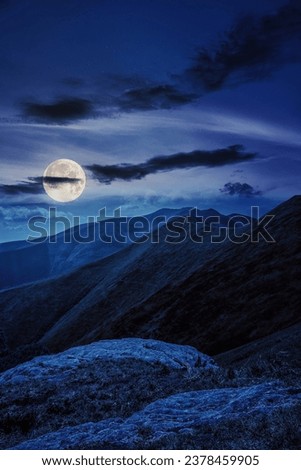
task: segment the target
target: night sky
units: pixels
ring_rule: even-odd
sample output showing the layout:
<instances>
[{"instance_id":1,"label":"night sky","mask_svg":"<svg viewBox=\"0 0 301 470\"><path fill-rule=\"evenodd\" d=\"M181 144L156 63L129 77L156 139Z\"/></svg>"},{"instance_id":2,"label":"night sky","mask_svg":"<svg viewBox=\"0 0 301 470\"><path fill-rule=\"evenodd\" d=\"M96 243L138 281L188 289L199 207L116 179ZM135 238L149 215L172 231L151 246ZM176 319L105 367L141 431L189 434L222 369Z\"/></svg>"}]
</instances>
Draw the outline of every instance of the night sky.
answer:
<instances>
[{"instance_id":1,"label":"night sky","mask_svg":"<svg viewBox=\"0 0 301 470\"><path fill-rule=\"evenodd\" d=\"M197 206L201 209L212 207L225 213L238 212L249 213L250 205L260 205L263 212L300 192L301 102L301 1L254 0L48 0L0 0L0 127L0 241L27 238L27 219L33 215L46 215L49 205L68 215L94 216L105 205L109 212L120 206L126 215L149 213L163 207ZM81 198L71 203L55 203L44 193L41 178L47 165L57 158L70 158L82 165L87 173L87 187Z\"/></svg>"}]
</instances>

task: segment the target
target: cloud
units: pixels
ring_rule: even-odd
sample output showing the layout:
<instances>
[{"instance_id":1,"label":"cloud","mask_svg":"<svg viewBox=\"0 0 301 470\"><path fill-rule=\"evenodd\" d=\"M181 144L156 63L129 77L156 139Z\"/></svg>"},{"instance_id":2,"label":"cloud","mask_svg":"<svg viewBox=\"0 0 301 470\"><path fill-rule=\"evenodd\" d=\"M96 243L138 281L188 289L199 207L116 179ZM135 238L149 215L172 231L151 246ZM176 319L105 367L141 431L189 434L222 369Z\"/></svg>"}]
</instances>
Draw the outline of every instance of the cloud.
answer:
<instances>
[{"instance_id":1,"label":"cloud","mask_svg":"<svg viewBox=\"0 0 301 470\"><path fill-rule=\"evenodd\" d=\"M11 195L11 196L23 194L27 194L31 195L36 194L40 194L44 192L43 183L44 182L54 188L58 185L64 183L75 183L81 180L76 178L60 177L53 177L48 176L46 177L29 177L27 181L22 181L12 185L4 184L0 184L0 195Z\"/></svg>"},{"instance_id":2,"label":"cloud","mask_svg":"<svg viewBox=\"0 0 301 470\"><path fill-rule=\"evenodd\" d=\"M144 77L133 75L106 74L90 84L77 77L68 77L63 80L64 85L72 89L72 96L57 99L49 103L29 102L21 103L24 117L40 122L62 124L82 119L109 116L113 117L118 112L144 111L176 108L194 102L205 94L230 86L237 86L246 81L264 79L283 64L300 60L300 53L292 52L298 50L298 47L289 47L291 41L296 39L301 43L301 8L299 0L295 0L281 7L274 13L259 18L251 16L241 18L223 37L216 47L211 49L198 47L198 52L190 67L177 75L172 75L169 83L164 82L154 83ZM79 95L91 93L93 88L93 102Z\"/></svg>"},{"instance_id":3,"label":"cloud","mask_svg":"<svg viewBox=\"0 0 301 470\"><path fill-rule=\"evenodd\" d=\"M3 195L7 195L11 196L23 194L38 194L43 193L44 190L42 184L35 181L22 181L14 184L9 185L7 184L1 184L0 187L0 194Z\"/></svg>"},{"instance_id":4,"label":"cloud","mask_svg":"<svg viewBox=\"0 0 301 470\"><path fill-rule=\"evenodd\" d=\"M127 112L151 110L168 109L174 108L191 102L198 98L196 94L180 91L175 85L167 84L150 84L147 80L134 76L134 77L113 75L111 83L109 83L109 77L104 77L103 81L105 86L101 87L101 95L99 90L94 92L94 102L75 96L57 100L51 103L25 102L20 103L22 109L23 117L32 119L37 122L63 124L73 121L88 118L94 118L102 116L113 116L118 112ZM80 90L85 85L80 79L70 78L63 81L69 87L78 88L80 94ZM97 87L102 83L99 80ZM102 93L105 88L106 92Z\"/></svg>"},{"instance_id":5,"label":"cloud","mask_svg":"<svg viewBox=\"0 0 301 470\"><path fill-rule=\"evenodd\" d=\"M273 14L265 15L260 18L249 16L241 18L224 36L218 45L213 49L200 48L191 66L186 70L178 75L172 75L173 83L152 84L139 78L141 84L135 87L138 77L114 77L113 83L119 87L128 86L112 103L119 111L128 112L136 110L151 110L175 108L195 101L207 93L218 90L229 85L237 86L246 81L264 79L283 64L300 60L301 56L292 54L289 45L290 41L297 39L301 44L301 8L299 0L295 0L281 7Z\"/></svg>"},{"instance_id":6,"label":"cloud","mask_svg":"<svg viewBox=\"0 0 301 470\"><path fill-rule=\"evenodd\" d=\"M301 11L300 2L295 0L280 8L276 13L257 18L249 16L242 18L234 25L230 31L225 33L222 40L214 50L200 48L191 66L181 74L173 76L174 84L150 84L146 82L138 87L133 87L134 79L132 79L132 86L115 99L114 105L121 111L169 109L184 105L193 102L205 94L222 88L229 85L237 86L246 81L264 79L283 64L300 60L300 55L297 57L290 53L285 47L290 41L296 38L301 42ZM115 83L131 85L130 76L125 80L115 78Z\"/></svg>"},{"instance_id":7,"label":"cloud","mask_svg":"<svg viewBox=\"0 0 301 470\"><path fill-rule=\"evenodd\" d=\"M197 95L189 93L184 93L180 91L174 86L165 84L165 85L148 86L129 90L123 93L117 101L120 110L126 111L141 110L169 109L175 107L189 103L193 101L197 98Z\"/></svg>"},{"instance_id":8,"label":"cloud","mask_svg":"<svg viewBox=\"0 0 301 470\"><path fill-rule=\"evenodd\" d=\"M28 206L9 206L11 207L0 206L0 219L7 223L26 220L34 215L40 215L46 217L48 216L48 212L45 208L36 206L26 207Z\"/></svg>"},{"instance_id":9,"label":"cloud","mask_svg":"<svg viewBox=\"0 0 301 470\"><path fill-rule=\"evenodd\" d=\"M220 192L224 193L231 196L236 195L244 197L258 196L262 195L262 191L257 190L253 187L250 185L246 183L234 182L236 183L229 182L224 185L224 187L220 189Z\"/></svg>"},{"instance_id":10,"label":"cloud","mask_svg":"<svg viewBox=\"0 0 301 470\"><path fill-rule=\"evenodd\" d=\"M64 123L73 120L78 120L93 116L93 108L92 104L89 100L73 97L71 98L66 98L57 100L50 104L31 102L23 103L22 106L24 116L43 122L49 122Z\"/></svg>"},{"instance_id":11,"label":"cloud","mask_svg":"<svg viewBox=\"0 0 301 470\"><path fill-rule=\"evenodd\" d=\"M10 205L9 207L4 205L0 205L0 227L5 230L5 234L7 231L11 231L15 232L18 231L25 235L28 231L27 223L30 218L38 216L49 220L50 215L49 208L41 205L37 206L36 204L34 205ZM60 217L61 216L68 217L71 222L72 220L72 213L59 210L56 211L56 216Z\"/></svg>"},{"instance_id":12,"label":"cloud","mask_svg":"<svg viewBox=\"0 0 301 470\"><path fill-rule=\"evenodd\" d=\"M226 148L217 149L211 151L197 150L187 153L179 153L167 156L159 156L151 158L139 164L127 164L105 165L93 164L85 167L91 171L95 179L102 183L109 184L116 180L130 181L133 180L140 180L151 174L179 169L199 167L216 167L234 163L238 163L250 160L256 157L255 153L245 152L243 146L239 145L233 145Z\"/></svg>"},{"instance_id":13,"label":"cloud","mask_svg":"<svg viewBox=\"0 0 301 470\"><path fill-rule=\"evenodd\" d=\"M50 187L55 187L61 184L68 183L76 183L82 180L79 178L61 177L47 176L43 176L45 177L28 178L31 180L42 183L47 183Z\"/></svg>"},{"instance_id":14,"label":"cloud","mask_svg":"<svg viewBox=\"0 0 301 470\"><path fill-rule=\"evenodd\" d=\"M186 76L200 85L203 92L211 92L222 88L230 81L236 85L246 81L264 78L284 63L291 62L297 59L287 51L283 51L283 46L294 38L301 39L301 9L299 0L283 6L274 14L266 15L258 19L251 17L245 17L236 23L230 31L225 34L223 39L214 51L204 48L200 49L194 61L194 65L186 71Z\"/></svg>"}]
</instances>

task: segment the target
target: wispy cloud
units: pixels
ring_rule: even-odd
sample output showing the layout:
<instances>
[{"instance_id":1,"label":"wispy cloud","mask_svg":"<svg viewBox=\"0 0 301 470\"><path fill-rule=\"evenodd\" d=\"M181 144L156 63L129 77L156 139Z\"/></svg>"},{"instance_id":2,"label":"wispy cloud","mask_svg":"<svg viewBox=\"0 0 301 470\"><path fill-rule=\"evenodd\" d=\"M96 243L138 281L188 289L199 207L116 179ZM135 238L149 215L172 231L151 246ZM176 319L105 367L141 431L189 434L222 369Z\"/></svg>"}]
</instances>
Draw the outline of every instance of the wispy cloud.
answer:
<instances>
[{"instance_id":1,"label":"wispy cloud","mask_svg":"<svg viewBox=\"0 0 301 470\"><path fill-rule=\"evenodd\" d=\"M45 176L47 177L28 177L28 181L22 181L15 184L0 184L0 194L5 195L11 195L11 196L23 194L31 195L36 194L40 194L44 192L43 183L44 182L54 188L61 184L68 183L75 183L81 180L76 178Z\"/></svg>"},{"instance_id":2,"label":"wispy cloud","mask_svg":"<svg viewBox=\"0 0 301 470\"><path fill-rule=\"evenodd\" d=\"M151 158L139 164L126 164L104 165L95 164L86 166L87 169L91 171L94 177L101 183L110 184L116 180L121 180L125 181L138 180L145 178L147 175L179 169L185 169L199 167L218 167L230 164L243 162L252 160L256 157L255 153L246 152L243 146L239 145L233 145L228 147L210 151L204 150L197 150L186 153L183 152L166 156L159 156Z\"/></svg>"},{"instance_id":3,"label":"wispy cloud","mask_svg":"<svg viewBox=\"0 0 301 470\"><path fill-rule=\"evenodd\" d=\"M49 219L49 215L50 216L48 207L44 207L40 205L15 205L11 206L0 205L0 226L2 230L1 233L1 242L8 240L10 240L11 236L8 232L18 232L22 234L22 238L26 238L28 235L28 229L27 224L29 219L36 216L46 218L44 219ZM60 210L59 209L56 213L57 216L61 216L68 217L71 222L72 218L72 213Z\"/></svg>"},{"instance_id":4,"label":"wispy cloud","mask_svg":"<svg viewBox=\"0 0 301 470\"><path fill-rule=\"evenodd\" d=\"M184 93L180 91L174 86L165 84L166 85L160 85L143 87L136 89L129 90L122 94L117 103L120 110L126 111L141 110L164 109L168 109L189 103L193 101L197 98L197 95L189 93Z\"/></svg>"},{"instance_id":5,"label":"wispy cloud","mask_svg":"<svg viewBox=\"0 0 301 470\"><path fill-rule=\"evenodd\" d=\"M229 182L224 185L224 187L220 189L220 192L232 196L236 195L244 197L259 196L263 194L262 191L256 189L252 186L246 183L234 182L236 183L230 182Z\"/></svg>"},{"instance_id":6,"label":"wispy cloud","mask_svg":"<svg viewBox=\"0 0 301 470\"><path fill-rule=\"evenodd\" d=\"M57 98L50 102L33 101L20 103L24 118L38 122L62 124L83 119L112 116L119 112L126 113L137 111L149 111L176 108L194 102L206 94L230 86L239 86L241 83L263 79L270 75L283 64L301 60L301 53L291 53L289 46L291 40L297 40L301 44L301 6L299 1L295 0L281 7L274 13L259 18L251 16L245 17L236 22L229 31L225 32L221 40L212 48L197 47L198 51L190 66L178 74L171 75L170 80L155 83L143 77L124 75L116 75L104 76L92 85L76 77L66 78L62 81L70 88L72 96ZM90 94L92 89L93 98L86 99Z\"/></svg>"},{"instance_id":7,"label":"wispy cloud","mask_svg":"<svg viewBox=\"0 0 301 470\"><path fill-rule=\"evenodd\" d=\"M193 65L187 71L187 77L192 79L195 83L199 84L204 93L219 90L230 82L233 86L249 80L256 80L264 78L284 63L296 61L297 57L288 51L284 52L283 47L291 40L295 38L301 41L301 7L299 1L293 1L279 9L276 13L264 16L259 19L248 16L243 18L235 24L229 32L225 33L224 37L214 50L200 48ZM300 60L300 53L298 59Z\"/></svg>"},{"instance_id":8,"label":"wispy cloud","mask_svg":"<svg viewBox=\"0 0 301 470\"><path fill-rule=\"evenodd\" d=\"M153 85L146 84L137 88L130 88L117 99L115 104L122 111L166 109L176 107L193 102L205 94L211 92L216 91L228 85L237 86L246 81L264 79L283 64L301 60L301 55L291 54L286 46L291 40L296 39L301 43L301 8L300 1L292 1L278 9L275 13L258 18L250 16L243 17L228 31L224 33L222 40L213 49L200 48L190 67L181 74L175 75L173 84L164 83Z\"/></svg>"},{"instance_id":9,"label":"wispy cloud","mask_svg":"<svg viewBox=\"0 0 301 470\"><path fill-rule=\"evenodd\" d=\"M41 207L37 206L30 206L30 207L22 205L16 206L9 206L11 207L0 206L0 219L7 223L18 221L23 221L34 215L40 215L46 217L48 216L48 212L46 208Z\"/></svg>"}]
</instances>

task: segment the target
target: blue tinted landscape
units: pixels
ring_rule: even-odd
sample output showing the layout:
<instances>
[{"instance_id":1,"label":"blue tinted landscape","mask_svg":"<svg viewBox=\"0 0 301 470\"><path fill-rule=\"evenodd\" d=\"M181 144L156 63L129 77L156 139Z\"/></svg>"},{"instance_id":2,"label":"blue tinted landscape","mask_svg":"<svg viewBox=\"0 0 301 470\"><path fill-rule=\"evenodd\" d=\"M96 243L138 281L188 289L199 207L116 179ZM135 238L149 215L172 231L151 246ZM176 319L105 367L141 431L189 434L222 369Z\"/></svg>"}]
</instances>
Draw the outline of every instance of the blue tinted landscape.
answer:
<instances>
[{"instance_id":1,"label":"blue tinted landscape","mask_svg":"<svg viewBox=\"0 0 301 470\"><path fill-rule=\"evenodd\" d=\"M301 250L300 141L301 3L297 0L226 1L222 0L108 0L68 1L6 0L0 2L1 70L0 95L0 449L299 449L301 445Z\"/></svg>"}]
</instances>

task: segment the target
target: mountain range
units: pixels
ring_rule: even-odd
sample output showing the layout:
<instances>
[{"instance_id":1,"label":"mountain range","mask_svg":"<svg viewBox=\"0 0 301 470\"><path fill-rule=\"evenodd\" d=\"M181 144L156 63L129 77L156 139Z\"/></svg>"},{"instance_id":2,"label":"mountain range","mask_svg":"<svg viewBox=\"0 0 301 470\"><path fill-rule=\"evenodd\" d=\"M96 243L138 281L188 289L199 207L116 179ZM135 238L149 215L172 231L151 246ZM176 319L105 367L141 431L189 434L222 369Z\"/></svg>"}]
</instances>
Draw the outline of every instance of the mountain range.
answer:
<instances>
[{"instance_id":1,"label":"mountain range","mask_svg":"<svg viewBox=\"0 0 301 470\"><path fill-rule=\"evenodd\" d=\"M58 351L70 346L90 342L95 339L100 339L97 330L101 330L101 338L110 338L110 328L120 315L124 315L132 308L172 282L176 283L187 278L189 274L205 263L222 244L211 244L212 233L218 232L220 225L226 226L231 216L221 216L221 223L213 227L211 233L202 231L204 240L198 244L185 234L178 243L170 243L165 240L171 229L170 224L184 219L183 215L175 216L157 230L151 238L142 243L132 243L118 252L101 260L84 266L62 277L30 284L26 286L5 291L0 294L1 328L9 351L23 345L35 343L46 346L51 351ZM206 217L219 214L212 210L201 212ZM59 343L62 333L64 338L60 347ZM47 304L47 315L42 314ZM16 334L16 329L22 332L22 336ZM55 339L55 345L50 338L51 334ZM89 253L95 249L88 246Z\"/></svg>"},{"instance_id":2,"label":"mountain range","mask_svg":"<svg viewBox=\"0 0 301 470\"><path fill-rule=\"evenodd\" d=\"M230 216L223 216L220 224L201 228L202 241L198 243L185 235L178 243L167 243L166 238L173 223L188 215L187 208L172 213L169 221L154 230L154 237L142 243L131 243L116 252L74 269L74 265L64 268L67 272L60 276L9 289L0 293L0 352L1 364L0 385L2 396L0 419L4 430L2 447L34 448L294 448L301 444L300 416L301 362L301 304L300 300L301 196L295 196L269 212L274 216L267 226L273 240L267 242L251 219L239 232L250 237L245 243L233 242L233 236L218 243L212 243L212 236L229 223ZM67 259L60 250L60 261L68 265ZM203 213L212 216L217 212L210 210ZM86 248L91 254L95 247ZM183 227L188 229L187 218ZM86 405L81 401L88 396Z\"/></svg>"},{"instance_id":3,"label":"mountain range","mask_svg":"<svg viewBox=\"0 0 301 470\"><path fill-rule=\"evenodd\" d=\"M261 236L258 241L238 244L226 239L223 243L211 243L211 234L205 234L203 243L196 243L188 237L180 243L174 244L165 242L166 226L159 227L159 243L134 244L104 259L85 266L62 277L3 292L0 296L1 328L8 350L14 350L20 346L35 343L45 347L53 353L67 348L101 339L135 336L193 345L205 353L216 354L269 334L291 325L300 320L299 286L300 281L301 199L297 197L275 208L269 229L276 243L268 243Z\"/></svg>"},{"instance_id":4,"label":"mountain range","mask_svg":"<svg viewBox=\"0 0 301 470\"><path fill-rule=\"evenodd\" d=\"M130 218L114 218L73 226L56 234L45 237L39 237L29 236L27 240L0 243L0 290L7 289L45 279L54 278L74 270L84 265L107 257L123 249L131 243L134 238L133 228L129 233L128 229ZM156 220L161 216L167 219L183 213L188 213L189 208L178 209L163 209L144 216L154 230L158 227ZM120 239L116 239L112 235L120 228ZM106 242L109 236L113 238L111 242ZM56 227L61 227L58 221Z\"/></svg>"}]
</instances>

